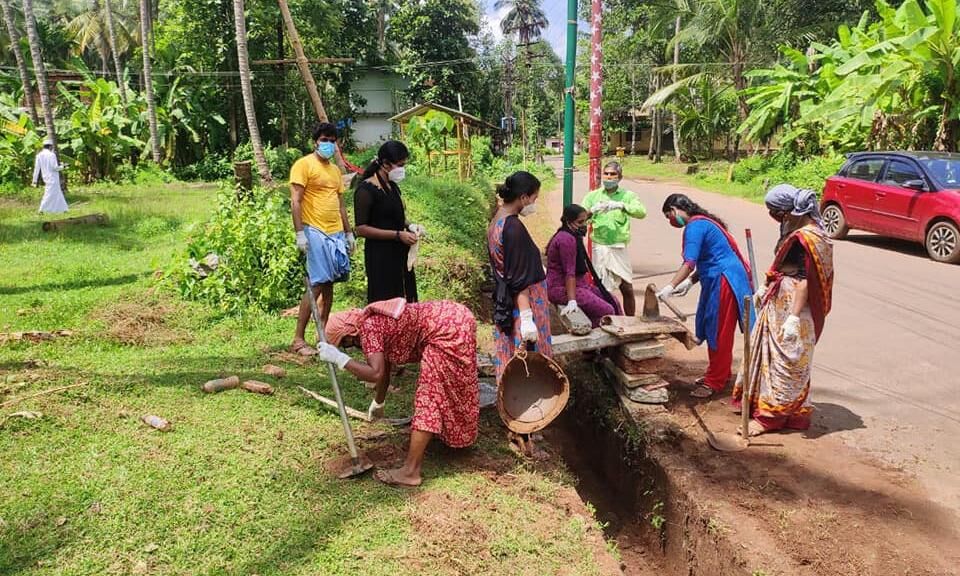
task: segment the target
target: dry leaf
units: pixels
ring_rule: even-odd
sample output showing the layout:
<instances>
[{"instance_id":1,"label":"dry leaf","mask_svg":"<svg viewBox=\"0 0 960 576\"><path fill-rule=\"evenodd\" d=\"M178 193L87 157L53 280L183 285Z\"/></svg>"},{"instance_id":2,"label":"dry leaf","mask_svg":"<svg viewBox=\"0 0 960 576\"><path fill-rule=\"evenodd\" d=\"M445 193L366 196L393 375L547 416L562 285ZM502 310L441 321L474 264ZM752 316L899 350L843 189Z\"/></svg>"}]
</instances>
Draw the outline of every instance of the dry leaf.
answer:
<instances>
[{"instance_id":1,"label":"dry leaf","mask_svg":"<svg viewBox=\"0 0 960 576\"><path fill-rule=\"evenodd\" d=\"M161 547L157 544L155 543L151 543L144 547L144 552L148 553L152 553L158 550Z\"/></svg>"},{"instance_id":2,"label":"dry leaf","mask_svg":"<svg viewBox=\"0 0 960 576\"><path fill-rule=\"evenodd\" d=\"M92 514L99 514L102 510L102 506L100 502L98 501L94 501L88 509L88 511Z\"/></svg>"},{"instance_id":3,"label":"dry leaf","mask_svg":"<svg viewBox=\"0 0 960 576\"><path fill-rule=\"evenodd\" d=\"M64 516L60 516L56 521L56 525L57 527L61 527L67 523L67 518Z\"/></svg>"}]
</instances>

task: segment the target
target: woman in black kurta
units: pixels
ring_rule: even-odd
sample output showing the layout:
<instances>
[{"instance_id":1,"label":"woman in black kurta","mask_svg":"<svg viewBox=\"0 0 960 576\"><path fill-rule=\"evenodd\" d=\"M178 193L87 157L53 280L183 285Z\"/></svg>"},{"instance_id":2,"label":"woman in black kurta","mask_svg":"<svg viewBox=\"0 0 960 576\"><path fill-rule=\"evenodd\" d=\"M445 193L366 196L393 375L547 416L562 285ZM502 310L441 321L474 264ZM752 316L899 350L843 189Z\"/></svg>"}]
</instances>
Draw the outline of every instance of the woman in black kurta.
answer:
<instances>
[{"instance_id":1,"label":"woman in black kurta","mask_svg":"<svg viewBox=\"0 0 960 576\"><path fill-rule=\"evenodd\" d=\"M396 141L388 141L381 146L376 157L364 173L354 196L355 233L365 239L364 252L367 281L367 301L374 302L399 297L405 298L409 302L416 302L418 298L415 275L412 269L408 270L407 262L410 247L416 244L423 232L423 227L407 221L398 183L403 180L409 152L405 145Z\"/></svg>"}]
</instances>

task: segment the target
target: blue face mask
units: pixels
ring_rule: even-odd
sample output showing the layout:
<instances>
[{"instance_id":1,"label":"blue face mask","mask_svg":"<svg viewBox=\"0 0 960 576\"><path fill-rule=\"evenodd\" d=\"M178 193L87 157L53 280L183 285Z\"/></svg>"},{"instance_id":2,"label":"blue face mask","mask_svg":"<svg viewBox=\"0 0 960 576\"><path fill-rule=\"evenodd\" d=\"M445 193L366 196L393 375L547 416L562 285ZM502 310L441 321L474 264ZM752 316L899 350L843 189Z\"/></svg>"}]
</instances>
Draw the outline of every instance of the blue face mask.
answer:
<instances>
[{"instance_id":1,"label":"blue face mask","mask_svg":"<svg viewBox=\"0 0 960 576\"><path fill-rule=\"evenodd\" d=\"M320 156L325 159L329 159L334 156L336 147L334 142L319 142L316 147L316 153Z\"/></svg>"}]
</instances>

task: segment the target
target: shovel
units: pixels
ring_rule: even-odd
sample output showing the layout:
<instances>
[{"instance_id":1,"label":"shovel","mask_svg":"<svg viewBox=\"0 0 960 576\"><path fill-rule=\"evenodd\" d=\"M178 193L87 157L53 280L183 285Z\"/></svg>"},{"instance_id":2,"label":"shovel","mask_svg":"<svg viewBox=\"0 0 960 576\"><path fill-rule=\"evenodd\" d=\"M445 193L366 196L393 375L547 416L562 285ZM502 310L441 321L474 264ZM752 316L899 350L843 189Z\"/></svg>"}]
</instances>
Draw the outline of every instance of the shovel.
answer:
<instances>
[{"instance_id":1,"label":"shovel","mask_svg":"<svg viewBox=\"0 0 960 576\"><path fill-rule=\"evenodd\" d=\"M744 333L743 373L741 405L741 435L727 433L707 434L708 443L715 449L726 452L738 452L744 450L750 445L749 424L751 409L752 390L751 365L751 333L749 329L752 311L752 296L745 296L743 304L744 312L744 323L747 328Z\"/></svg>"},{"instance_id":2,"label":"shovel","mask_svg":"<svg viewBox=\"0 0 960 576\"><path fill-rule=\"evenodd\" d=\"M350 458L350 466L337 473L338 479L343 479L360 476L373 467L373 463L364 455L358 453L352 429L337 379L336 368L333 363L328 363L330 377L349 450ZM319 342L326 342L323 327L308 276L305 276L306 296L310 303L313 318Z\"/></svg>"}]
</instances>

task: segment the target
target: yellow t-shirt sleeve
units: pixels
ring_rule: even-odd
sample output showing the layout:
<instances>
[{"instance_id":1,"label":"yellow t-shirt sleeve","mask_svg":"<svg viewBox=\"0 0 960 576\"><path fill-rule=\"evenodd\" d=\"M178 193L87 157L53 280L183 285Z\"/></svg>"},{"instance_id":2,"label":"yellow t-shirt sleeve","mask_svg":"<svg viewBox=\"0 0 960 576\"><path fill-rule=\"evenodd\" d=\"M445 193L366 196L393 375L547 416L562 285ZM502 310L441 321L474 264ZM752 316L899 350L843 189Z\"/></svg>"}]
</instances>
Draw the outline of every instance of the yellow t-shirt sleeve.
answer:
<instances>
[{"instance_id":1,"label":"yellow t-shirt sleeve","mask_svg":"<svg viewBox=\"0 0 960 576\"><path fill-rule=\"evenodd\" d=\"M289 183L299 185L305 188L308 180L307 168L306 163L301 160L297 160L291 168Z\"/></svg>"}]
</instances>

